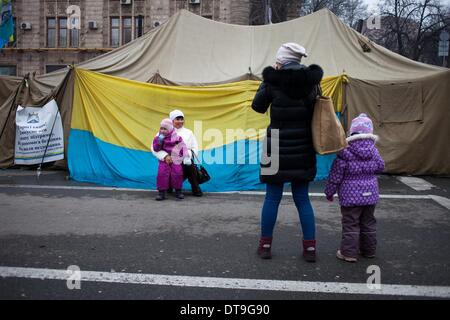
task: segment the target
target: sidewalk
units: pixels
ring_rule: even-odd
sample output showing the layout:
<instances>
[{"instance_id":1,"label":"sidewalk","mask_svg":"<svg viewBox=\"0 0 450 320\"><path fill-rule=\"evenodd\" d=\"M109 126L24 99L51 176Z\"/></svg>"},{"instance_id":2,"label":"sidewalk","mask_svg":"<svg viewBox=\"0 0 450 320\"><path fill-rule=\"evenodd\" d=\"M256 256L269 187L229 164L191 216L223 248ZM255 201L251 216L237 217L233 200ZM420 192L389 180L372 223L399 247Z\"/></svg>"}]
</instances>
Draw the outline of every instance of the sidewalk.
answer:
<instances>
[{"instance_id":1,"label":"sidewalk","mask_svg":"<svg viewBox=\"0 0 450 320\"><path fill-rule=\"evenodd\" d=\"M36 170L26 169L7 169L5 170L0 170L0 184L21 185L37 185L60 186L85 187L102 188L108 189L114 187L80 182L69 179L69 172L62 170L43 170L38 178ZM431 189L418 191L410 187L398 179L402 177L396 175L382 174L379 178L380 194L401 195L435 195L445 197L450 199L450 177L435 177L429 176L417 177L417 179L424 180L432 185ZM325 185L325 181L314 181L310 183L310 193L323 193ZM290 191L289 185L286 185L286 192ZM261 192L254 192L255 195Z\"/></svg>"}]
</instances>

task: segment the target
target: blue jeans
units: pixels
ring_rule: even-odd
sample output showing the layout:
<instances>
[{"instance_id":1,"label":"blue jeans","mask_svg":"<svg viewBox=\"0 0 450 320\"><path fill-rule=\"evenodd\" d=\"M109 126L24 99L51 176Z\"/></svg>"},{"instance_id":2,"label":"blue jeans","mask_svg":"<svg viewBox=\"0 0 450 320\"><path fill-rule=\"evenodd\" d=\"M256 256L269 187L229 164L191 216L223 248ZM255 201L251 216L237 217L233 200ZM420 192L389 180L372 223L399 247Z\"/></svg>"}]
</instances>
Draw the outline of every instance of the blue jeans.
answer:
<instances>
[{"instance_id":1,"label":"blue jeans","mask_svg":"<svg viewBox=\"0 0 450 320\"><path fill-rule=\"evenodd\" d=\"M301 183L295 183L291 183L293 198L298 211L304 240L315 240L315 221L313 209L309 199L308 192L309 182ZM266 184L266 194L261 216L261 236L266 237L272 237L274 228L276 221L278 212L278 208L282 198L284 184Z\"/></svg>"}]
</instances>

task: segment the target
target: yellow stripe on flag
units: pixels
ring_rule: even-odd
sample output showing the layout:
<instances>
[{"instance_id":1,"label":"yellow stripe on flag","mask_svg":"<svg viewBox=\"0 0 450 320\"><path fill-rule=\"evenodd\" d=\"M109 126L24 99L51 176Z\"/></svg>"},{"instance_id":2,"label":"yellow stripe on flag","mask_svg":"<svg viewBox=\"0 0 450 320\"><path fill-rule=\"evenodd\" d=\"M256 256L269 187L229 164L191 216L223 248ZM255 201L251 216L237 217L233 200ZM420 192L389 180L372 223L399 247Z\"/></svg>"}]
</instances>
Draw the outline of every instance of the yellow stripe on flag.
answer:
<instances>
[{"instance_id":1,"label":"yellow stripe on flag","mask_svg":"<svg viewBox=\"0 0 450 320\"><path fill-rule=\"evenodd\" d=\"M268 126L269 121L268 114L262 115L255 112L251 109L251 103L259 86L260 82L250 80L226 84L207 86L169 86L144 83L98 73L82 69L75 68L74 98L71 125L73 129L78 129L92 132L95 137L105 142L132 149L148 151L154 136L159 129L159 125L162 119L168 117L169 112L175 109L181 109L185 115L185 126L195 132L201 149L218 147L234 141L225 141L228 132L235 130L243 130L246 139L253 139L262 138L257 134ZM342 109L342 85L345 76L323 78L323 94L332 96L338 111ZM202 141L199 132L203 133L203 138L208 139L207 129L211 136L208 141ZM212 139L218 133L222 134L223 139ZM194 130L199 128L200 123L202 131Z\"/></svg>"}]
</instances>

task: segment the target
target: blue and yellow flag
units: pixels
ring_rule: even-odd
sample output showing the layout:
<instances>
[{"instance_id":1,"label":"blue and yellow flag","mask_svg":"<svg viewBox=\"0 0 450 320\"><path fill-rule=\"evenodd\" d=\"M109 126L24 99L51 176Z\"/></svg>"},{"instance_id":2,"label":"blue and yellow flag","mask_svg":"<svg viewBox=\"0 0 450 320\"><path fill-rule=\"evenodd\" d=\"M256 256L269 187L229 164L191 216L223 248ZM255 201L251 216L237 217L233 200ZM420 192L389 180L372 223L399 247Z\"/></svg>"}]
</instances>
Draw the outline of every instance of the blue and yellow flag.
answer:
<instances>
[{"instance_id":1,"label":"blue and yellow flag","mask_svg":"<svg viewBox=\"0 0 450 320\"><path fill-rule=\"evenodd\" d=\"M14 26L12 12L12 5L11 0L0 0L0 48L2 48L9 42L14 42Z\"/></svg>"},{"instance_id":2,"label":"blue and yellow flag","mask_svg":"<svg viewBox=\"0 0 450 320\"><path fill-rule=\"evenodd\" d=\"M251 103L261 82L248 80L239 82L198 87L188 86L166 86L139 82L85 70L75 67L74 92L71 125L68 146L68 165L71 177L74 180L118 187L155 189L158 166L158 162L149 149L159 129L161 120L168 117L169 112L175 109L181 109L186 117L185 125L196 137L199 149L198 157L213 179L202 185L204 191L225 191L258 190L265 187L259 180L259 161L262 150L263 139L270 120L268 113L262 115L252 110ZM332 97L338 112L342 109L343 85L346 80L346 75L324 78L321 83L324 94ZM316 179L325 179L331 166L334 155L318 156ZM184 188L189 189L190 185L185 182Z\"/></svg>"}]
</instances>

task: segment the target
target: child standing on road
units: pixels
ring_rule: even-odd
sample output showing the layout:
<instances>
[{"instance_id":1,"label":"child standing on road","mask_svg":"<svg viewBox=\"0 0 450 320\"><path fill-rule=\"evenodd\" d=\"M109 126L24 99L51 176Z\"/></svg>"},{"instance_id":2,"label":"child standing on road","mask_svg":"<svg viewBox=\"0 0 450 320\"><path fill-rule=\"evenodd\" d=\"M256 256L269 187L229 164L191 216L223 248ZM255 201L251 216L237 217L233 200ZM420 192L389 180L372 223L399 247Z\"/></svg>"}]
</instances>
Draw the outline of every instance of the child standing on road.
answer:
<instances>
[{"instance_id":1,"label":"child standing on road","mask_svg":"<svg viewBox=\"0 0 450 320\"><path fill-rule=\"evenodd\" d=\"M183 180L183 170L182 166L183 158L189 157L186 146L181 137L176 134L172 120L168 119L163 119L160 125L160 131L153 141L153 150L156 152L163 150L169 155L168 160L158 161L157 187L158 191L157 201L165 200L167 190L171 187L175 188L175 197L180 200L184 198L184 196L181 191Z\"/></svg>"},{"instance_id":2,"label":"child standing on road","mask_svg":"<svg viewBox=\"0 0 450 320\"><path fill-rule=\"evenodd\" d=\"M358 253L365 257L372 259L375 255L377 242L376 237L376 220L374 216L375 207L379 198L378 180L375 174L383 171L384 163L375 145L379 137L373 134L373 124L366 114L362 113L352 121L348 139L347 137L348 146L338 154L332 166L325 189L325 194L328 201L333 201L333 194L338 193L342 216L342 239L340 248L336 253L337 258L348 262L357 262Z\"/></svg>"}]
</instances>

